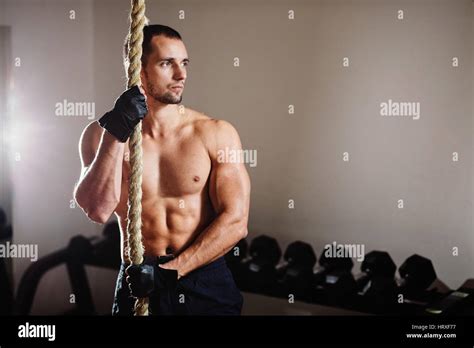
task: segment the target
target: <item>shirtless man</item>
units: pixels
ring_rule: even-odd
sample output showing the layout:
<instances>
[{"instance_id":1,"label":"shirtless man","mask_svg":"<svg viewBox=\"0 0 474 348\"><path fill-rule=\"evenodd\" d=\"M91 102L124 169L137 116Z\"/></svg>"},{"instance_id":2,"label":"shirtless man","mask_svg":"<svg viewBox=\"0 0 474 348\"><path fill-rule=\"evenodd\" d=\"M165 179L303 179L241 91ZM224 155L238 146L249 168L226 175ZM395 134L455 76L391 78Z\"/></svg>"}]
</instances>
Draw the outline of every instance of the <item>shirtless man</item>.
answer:
<instances>
[{"instance_id":1,"label":"shirtless man","mask_svg":"<svg viewBox=\"0 0 474 348\"><path fill-rule=\"evenodd\" d=\"M161 25L145 26L144 34L141 79L142 87L129 89L118 98L113 109L98 121L90 123L83 131L79 144L82 166L81 176L75 188L75 200L91 220L103 224L115 213L121 228L121 250L123 263L118 276L113 311L114 315L132 315L134 299L130 294L128 281L133 295L150 296L150 313L155 314L241 314L242 298L223 257L239 240L246 237L249 210L250 182L244 164L218 161L218 151L227 148L241 151L241 143L237 132L229 122L210 118L194 110L180 106L189 61L186 49L180 35L174 29ZM145 262L134 269L133 275L126 271L127 225L128 178L130 173L128 138L134 125L142 119L142 139L143 157L142 237L145 250ZM173 259L162 257L172 253Z\"/></svg>"}]
</instances>

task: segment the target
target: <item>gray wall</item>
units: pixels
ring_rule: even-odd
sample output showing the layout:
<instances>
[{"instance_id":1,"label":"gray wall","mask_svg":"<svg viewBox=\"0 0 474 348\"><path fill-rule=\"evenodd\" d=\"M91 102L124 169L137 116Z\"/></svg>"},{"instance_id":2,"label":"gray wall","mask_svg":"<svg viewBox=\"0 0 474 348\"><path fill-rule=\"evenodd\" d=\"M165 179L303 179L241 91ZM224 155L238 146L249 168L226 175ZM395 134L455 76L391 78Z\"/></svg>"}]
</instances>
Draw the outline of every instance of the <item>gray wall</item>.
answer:
<instances>
[{"instance_id":1,"label":"gray wall","mask_svg":"<svg viewBox=\"0 0 474 348\"><path fill-rule=\"evenodd\" d=\"M10 78L10 66L11 58L10 54L11 36L10 27L4 26L0 26L0 206L5 213L8 222L11 222L12 213L11 212L11 186L9 171L9 160L7 157L9 153L8 142L6 141L7 135L8 123L7 125L8 95L7 91ZM4 13L2 6L0 4L0 13Z\"/></svg>"},{"instance_id":2,"label":"gray wall","mask_svg":"<svg viewBox=\"0 0 474 348\"><path fill-rule=\"evenodd\" d=\"M93 50L93 12L92 1L59 1L21 1L7 2L5 24L12 26L12 56L21 58L21 66L13 69L14 88L11 96L14 102L10 123L13 151L20 154L20 161L12 161L13 188L14 242L21 244L38 244L39 255L42 256L65 246L71 237L78 234L92 235L100 234L101 226L88 221L78 208L71 208L72 192L79 173L78 140L84 126L90 121L83 117L60 117L55 115L55 104L65 99L72 101L93 101L95 97ZM33 313L59 313L69 307L69 296L71 292L64 267L60 267L51 272L41 281L33 309ZM30 259L14 259L15 284L19 282L21 276L30 263ZM93 286L102 288L95 270L91 269ZM69 20L69 9L76 10L76 21ZM111 296L111 290L106 288L107 295Z\"/></svg>"},{"instance_id":3,"label":"gray wall","mask_svg":"<svg viewBox=\"0 0 474 348\"><path fill-rule=\"evenodd\" d=\"M472 75L473 57L472 4L470 0L422 0L412 1L348 0L302 1L161 1L148 1L147 15L151 22L171 25L182 34L192 61L184 101L185 105L234 124L240 133L245 149L258 149L258 166L249 170L252 182L250 237L263 233L275 236L283 248L291 241L299 239L310 242L319 254L326 243L362 243L366 250L383 249L389 251L398 265L415 252L432 259L440 279L455 288L474 273L472 267L474 252L473 227ZM12 55L22 57L22 67L14 69L16 106L11 121L19 136L15 146L21 154L21 161L13 163L13 196L15 243L38 243L41 256L64 246L71 236L81 233L88 235L100 234L101 226L88 221L78 208L70 208L72 189L80 170L77 142L82 129L89 121L84 117L67 118L54 116L54 104L61 100L95 102L98 116L108 109L125 85L121 59L122 42L127 30L128 0L26 1L0 0L6 3L6 13L0 25L12 25ZM70 289L62 267L51 273L41 282L34 313L57 313L67 308ZM113 272L88 269L100 311L109 311L114 282ZM389 118L379 116L379 103L389 100L421 102L421 119ZM14 261L17 281L30 261L18 259ZM459 57L460 66L454 69L450 63L453 56ZM396 18L398 8L404 10L405 19L401 21ZM350 67L342 67L342 57L350 57ZM404 199L405 209L397 209L397 199ZM233 67L233 57L240 57L240 68ZM76 10L76 20L68 19L70 9ZM178 19L178 10L185 10L186 20ZM460 161L452 162L451 155L459 151ZM288 10L295 10L295 20L288 20ZM288 115L288 104L295 105L295 114ZM288 209L288 199L295 200L295 209ZM344 162L341 155L347 151L351 161ZM452 247L459 247L459 256L452 256Z\"/></svg>"}]
</instances>

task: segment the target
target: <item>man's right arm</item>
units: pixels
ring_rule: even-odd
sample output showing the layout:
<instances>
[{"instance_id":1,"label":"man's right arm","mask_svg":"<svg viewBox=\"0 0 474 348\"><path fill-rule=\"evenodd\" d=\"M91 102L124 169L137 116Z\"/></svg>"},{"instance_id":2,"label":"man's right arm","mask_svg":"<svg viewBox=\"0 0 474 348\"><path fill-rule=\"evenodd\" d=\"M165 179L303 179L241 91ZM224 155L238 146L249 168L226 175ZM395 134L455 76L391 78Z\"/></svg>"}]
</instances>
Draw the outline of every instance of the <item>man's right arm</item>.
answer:
<instances>
[{"instance_id":1,"label":"man's right arm","mask_svg":"<svg viewBox=\"0 0 474 348\"><path fill-rule=\"evenodd\" d=\"M125 148L125 143L119 141L113 136L106 131L96 122L92 122L84 129L79 142L79 150L82 164L81 175L79 180L75 187L74 193L74 197L77 203L91 220L100 223L104 223L108 220L115 210L120 200L122 175L122 167Z\"/></svg>"},{"instance_id":2,"label":"man's right arm","mask_svg":"<svg viewBox=\"0 0 474 348\"><path fill-rule=\"evenodd\" d=\"M99 223L105 223L115 210L120 201L123 157L126 143L136 126L146 115L147 111L146 97L142 88L138 86L133 86L121 94L119 98L115 101L114 108L103 116L99 120L88 125L81 136L79 147L82 165L81 176L74 190L74 196L77 203L85 212L90 219Z\"/></svg>"}]
</instances>

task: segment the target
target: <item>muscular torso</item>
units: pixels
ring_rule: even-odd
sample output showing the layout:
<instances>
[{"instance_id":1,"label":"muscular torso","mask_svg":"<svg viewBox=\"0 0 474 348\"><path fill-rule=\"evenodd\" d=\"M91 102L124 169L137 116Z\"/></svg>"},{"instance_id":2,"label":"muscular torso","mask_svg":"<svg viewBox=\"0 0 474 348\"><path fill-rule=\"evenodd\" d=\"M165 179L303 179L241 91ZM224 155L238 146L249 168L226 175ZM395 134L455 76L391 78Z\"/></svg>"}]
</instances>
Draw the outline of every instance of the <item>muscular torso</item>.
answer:
<instances>
[{"instance_id":1,"label":"muscular torso","mask_svg":"<svg viewBox=\"0 0 474 348\"><path fill-rule=\"evenodd\" d=\"M179 254L183 250L211 223L215 215L209 191L211 168L211 160L199 126L204 122L212 122L209 118L199 115L195 112L172 134L154 139L144 134L142 142L143 156L142 209L142 238L146 255L163 255L169 253ZM127 226L127 209L130 167L129 156L129 148L127 142L123 159L121 193L120 202L115 210L122 232L122 258L126 259L124 254L127 240L126 230Z\"/></svg>"}]
</instances>

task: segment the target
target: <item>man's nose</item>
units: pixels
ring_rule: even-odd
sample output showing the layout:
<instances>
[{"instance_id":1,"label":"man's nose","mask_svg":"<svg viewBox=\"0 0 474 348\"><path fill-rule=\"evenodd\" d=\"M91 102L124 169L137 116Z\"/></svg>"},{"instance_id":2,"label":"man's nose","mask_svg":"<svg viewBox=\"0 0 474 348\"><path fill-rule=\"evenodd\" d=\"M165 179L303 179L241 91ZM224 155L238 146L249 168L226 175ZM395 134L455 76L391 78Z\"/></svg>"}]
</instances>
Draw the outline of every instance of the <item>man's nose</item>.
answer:
<instances>
[{"instance_id":1,"label":"man's nose","mask_svg":"<svg viewBox=\"0 0 474 348\"><path fill-rule=\"evenodd\" d=\"M186 67L177 66L174 73L174 78L177 80L185 80L187 75L185 68Z\"/></svg>"}]
</instances>

